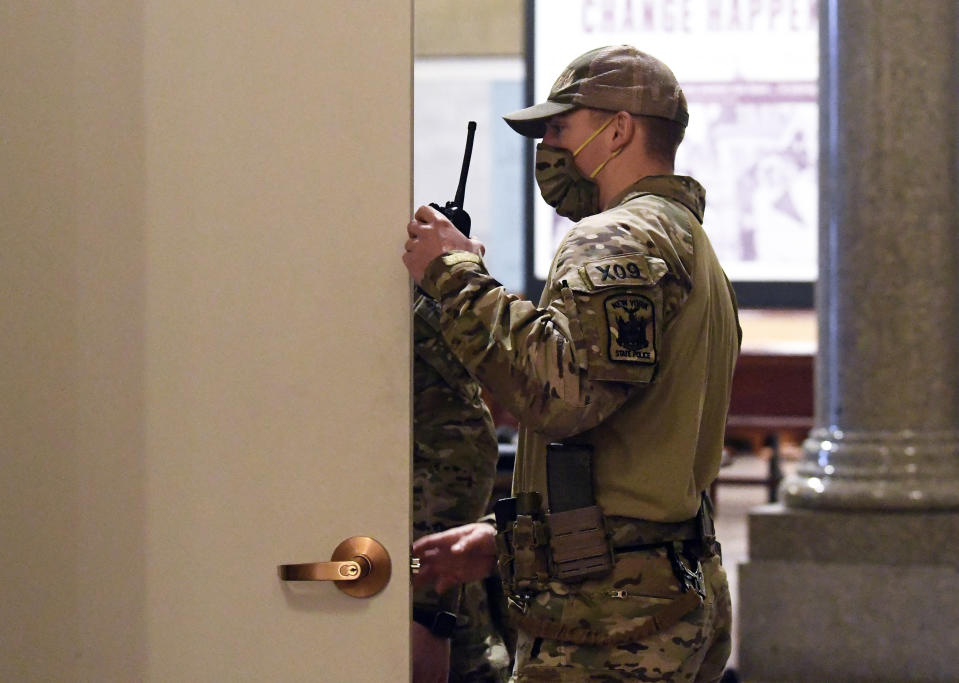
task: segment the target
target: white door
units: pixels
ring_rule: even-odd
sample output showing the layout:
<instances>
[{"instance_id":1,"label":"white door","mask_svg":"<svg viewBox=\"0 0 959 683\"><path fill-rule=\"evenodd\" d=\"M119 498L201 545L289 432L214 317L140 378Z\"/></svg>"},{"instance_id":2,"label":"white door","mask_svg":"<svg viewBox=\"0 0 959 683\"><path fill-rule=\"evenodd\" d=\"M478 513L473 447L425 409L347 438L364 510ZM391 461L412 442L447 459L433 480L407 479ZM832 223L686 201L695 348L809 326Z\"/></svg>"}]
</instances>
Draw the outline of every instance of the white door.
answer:
<instances>
[{"instance_id":1,"label":"white door","mask_svg":"<svg viewBox=\"0 0 959 683\"><path fill-rule=\"evenodd\" d=\"M410 1L78 0L54 3L11 3L0 27L0 231L0 455L0 680L103 681L406 681L408 676L409 379L408 282L400 257L410 207L411 11ZM381 542L392 559L392 577L382 591L366 599L351 598L330 583L285 583L276 574L279 564L327 561L341 540L364 535Z\"/></svg>"}]
</instances>

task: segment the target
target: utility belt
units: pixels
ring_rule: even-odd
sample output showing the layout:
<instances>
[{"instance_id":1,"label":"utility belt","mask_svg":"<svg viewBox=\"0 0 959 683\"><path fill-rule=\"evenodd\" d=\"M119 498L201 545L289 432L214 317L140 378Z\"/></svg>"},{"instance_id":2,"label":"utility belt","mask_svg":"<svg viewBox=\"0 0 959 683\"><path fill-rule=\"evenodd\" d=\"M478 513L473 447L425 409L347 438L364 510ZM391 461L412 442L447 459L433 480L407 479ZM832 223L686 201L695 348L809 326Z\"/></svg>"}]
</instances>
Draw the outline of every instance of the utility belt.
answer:
<instances>
[{"instance_id":1,"label":"utility belt","mask_svg":"<svg viewBox=\"0 0 959 683\"><path fill-rule=\"evenodd\" d=\"M520 492L515 497L498 500L494 507L497 529L498 569L511 604L520 608L530 596L545 589L549 582L558 581L570 584L603 577L611 573L617 555L665 547L682 591L705 596L705 585L700 560L720 552L713 525L711 505L705 492L697 516L683 522L663 523L624 517L606 517L592 496L591 447L551 443L547 451L548 507L539 492Z\"/></svg>"}]
</instances>

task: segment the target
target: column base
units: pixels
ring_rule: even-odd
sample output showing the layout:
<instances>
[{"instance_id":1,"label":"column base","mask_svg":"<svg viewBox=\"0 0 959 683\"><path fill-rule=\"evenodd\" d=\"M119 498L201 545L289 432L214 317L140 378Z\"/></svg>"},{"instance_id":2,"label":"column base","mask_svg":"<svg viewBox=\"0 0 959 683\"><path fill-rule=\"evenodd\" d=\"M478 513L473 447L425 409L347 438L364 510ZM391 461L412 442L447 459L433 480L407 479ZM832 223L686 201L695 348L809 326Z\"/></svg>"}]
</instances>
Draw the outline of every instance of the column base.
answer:
<instances>
[{"instance_id":1,"label":"column base","mask_svg":"<svg viewBox=\"0 0 959 683\"><path fill-rule=\"evenodd\" d=\"M749 515L750 560L739 567L739 666L745 681L904 681L959 681L959 660L952 651L959 620L959 512L845 512L797 510L778 504L755 508Z\"/></svg>"},{"instance_id":2,"label":"column base","mask_svg":"<svg viewBox=\"0 0 959 683\"><path fill-rule=\"evenodd\" d=\"M780 489L782 502L791 507L868 510L959 510L959 432L917 432L909 430L894 432L858 432L820 428L812 431L803 446L803 459L795 474L785 479Z\"/></svg>"}]
</instances>

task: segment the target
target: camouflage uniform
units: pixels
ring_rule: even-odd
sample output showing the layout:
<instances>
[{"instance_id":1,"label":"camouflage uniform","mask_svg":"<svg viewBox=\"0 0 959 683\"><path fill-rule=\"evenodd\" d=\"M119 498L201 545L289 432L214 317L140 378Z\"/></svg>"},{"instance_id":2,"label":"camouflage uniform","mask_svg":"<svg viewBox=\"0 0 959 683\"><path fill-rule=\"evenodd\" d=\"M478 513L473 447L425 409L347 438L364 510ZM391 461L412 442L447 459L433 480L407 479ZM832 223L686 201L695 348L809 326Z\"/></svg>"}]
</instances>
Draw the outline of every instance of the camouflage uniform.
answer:
<instances>
[{"instance_id":1,"label":"camouflage uniform","mask_svg":"<svg viewBox=\"0 0 959 683\"><path fill-rule=\"evenodd\" d=\"M414 302L414 350L413 381L414 393L413 529L415 538L477 520L486 511L494 481L498 452L492 419L481 397L479 386L450 352L438 331L439 314L436 302L420 294ZM463 586L462 596L455 590L441 596L428 588L414 591L414 605L459 614L451 642L451 681L500 681L508 675L509 655L491 620L486 590L481 582Z\"/></svg>"},{"instance_id":2,"label":"camouflage uniform","mask_svg":"<svg viewBox=\"0 0 959 683\"><path fill-rule=\"evenodd\" d=\"M594 451L594 496L609 520L615 547L644 545L630 531L630 522L678 523L696 515L701 495L718 473L733 366L738 352L739 330L734 295L703 230L704 190L694 179L675 176L644 177L611 202L610 209L577 222L558 248L539 306L509 295L488 275L479 257L461 251L443 255L428 266L422 286L441 303L443 335L463 363L522 424L513 491L546 491L545 445L554 439L590 445ZM664 629L656 628L658 610L684 596L665 548L617 551L613 574L573 585L545 580L528 602L525 622L521 620L514 680L718 680L729 652L730 600L725 574L716 555L703 560L705 598ZM552 624L551 637L536 633L535 623Z\"/></svg>"}]
</instances>

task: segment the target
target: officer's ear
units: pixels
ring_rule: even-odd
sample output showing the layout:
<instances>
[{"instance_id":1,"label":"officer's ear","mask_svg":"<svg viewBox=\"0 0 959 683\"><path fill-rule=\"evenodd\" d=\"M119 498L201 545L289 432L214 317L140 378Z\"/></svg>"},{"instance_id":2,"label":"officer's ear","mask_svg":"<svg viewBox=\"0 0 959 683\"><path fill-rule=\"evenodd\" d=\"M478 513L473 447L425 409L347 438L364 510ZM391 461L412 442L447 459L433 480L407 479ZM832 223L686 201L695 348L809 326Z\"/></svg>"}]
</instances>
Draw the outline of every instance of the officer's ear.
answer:
<instances>
[{"instance_id":1,"label":"officer's ear","mask_svg":"<svg viewBox=\"0 0 959 683\"><path fill-rule=\"evenodd\" d=\"M629 113L625 111L620 111L615 114L614 119L609 126L613 129L612 143L614 151L622 148L628 145L632 140L636 132L636 122L634 117Z\"/></svg>"}]
</instances>

